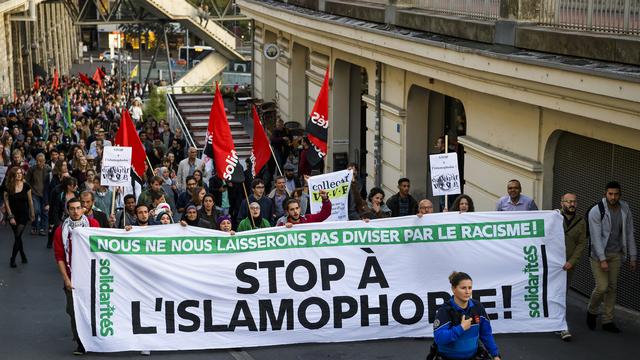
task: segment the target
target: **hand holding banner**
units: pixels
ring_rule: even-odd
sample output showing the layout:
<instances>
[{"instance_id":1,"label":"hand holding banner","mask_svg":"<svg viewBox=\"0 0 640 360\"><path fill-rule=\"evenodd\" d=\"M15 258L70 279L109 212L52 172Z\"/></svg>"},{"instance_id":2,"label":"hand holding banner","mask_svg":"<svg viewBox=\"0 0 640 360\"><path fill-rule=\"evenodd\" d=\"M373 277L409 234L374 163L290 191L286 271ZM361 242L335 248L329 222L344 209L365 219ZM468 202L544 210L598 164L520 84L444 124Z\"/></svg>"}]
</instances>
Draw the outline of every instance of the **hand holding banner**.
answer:
<instances>
[{"instance_id":1,"label":"hand holding banner","mask_svg":"<svg viewBox=\"0 0 640 360\"><path fill-rule=\"evenodd\" d=\"M473 298L483 303L495 333L546 332L566 329L565 312L566 273L561 269L565 261L564 235L561 215L554 211L501 213L443 213L421 218L414 216L381 220L301 224L293 231L281 227L255 230L234 234L174 224L139 228L127 232L119 229L79 228L72 232L74 305L79 336L87 350L101 352L137 350L178 350L246 347L313 342L335 342L404 337L424 337L433 335L432 323L439 305L451 297L447 277L454 270L468 272L474 279Z\"/></svg>"},{"instance_id":2,"label":"hand holding banner","mask_svg":"<svg viewBox=\"0 0 640 360\"><path fill-rule=\"evenodd\" d=\"M311 206L311 213L319 213L322 207L322 200L319 194L320 190L326 190L331 201L332 209L331 216L325 221L345 221L349 220L348 213L348 198L353 175L352 170L344 170L315 176L308 178L309 191Z\"/></svg>"}]
</instances>

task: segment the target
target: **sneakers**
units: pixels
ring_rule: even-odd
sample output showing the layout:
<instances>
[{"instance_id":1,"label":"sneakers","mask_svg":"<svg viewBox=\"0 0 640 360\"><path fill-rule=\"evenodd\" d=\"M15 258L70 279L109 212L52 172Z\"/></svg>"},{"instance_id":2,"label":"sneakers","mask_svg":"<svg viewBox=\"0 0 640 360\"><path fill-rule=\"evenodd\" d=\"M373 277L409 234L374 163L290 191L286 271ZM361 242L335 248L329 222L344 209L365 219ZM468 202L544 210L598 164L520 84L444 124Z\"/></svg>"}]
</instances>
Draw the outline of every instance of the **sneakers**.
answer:
<instances>
[{"instance_id":1,"label":"sneakers","mask_svg":"<svg viewBox=\"0 0 640 360\"><path fill-rule=\"evenodd\" d=\"M589 312L587 312L587 325L590 330L595 330L596 326L596 322L597 316L596 314L592 314Z\"/></svg>"},{"instance_id":2,"label":"sneakers","mask_svg":"<svg viewBox=\"0 0 640 360\"><path fill-rule=\"evenodd\" d=\"M76 356L80 355L84 355L86 353L85 349L82 344L78 344L77 349L73 351L73 355L77 355Z\"/></svg>"},{"instance_id":3,"label":"sneakers","mask_svg":"<svg viewBox=\"0 0 640 360\"><path fill-rule=\"evenodd\" d=\"M605 331L613 333L619 333L622 331L612 322L610 322L602 325L602 329Z\"/></svg>"},{"instance_id":4,"label":"sneakers","mask_svg":"<svg viewBox=\"0 0 640 360\"><path fill-rule=\"evenodd\" d=\"M564 341L571 341L572 337L571 333L567 330L564 330L560 332L560 338Z\"/></svg>"}]
</instances>

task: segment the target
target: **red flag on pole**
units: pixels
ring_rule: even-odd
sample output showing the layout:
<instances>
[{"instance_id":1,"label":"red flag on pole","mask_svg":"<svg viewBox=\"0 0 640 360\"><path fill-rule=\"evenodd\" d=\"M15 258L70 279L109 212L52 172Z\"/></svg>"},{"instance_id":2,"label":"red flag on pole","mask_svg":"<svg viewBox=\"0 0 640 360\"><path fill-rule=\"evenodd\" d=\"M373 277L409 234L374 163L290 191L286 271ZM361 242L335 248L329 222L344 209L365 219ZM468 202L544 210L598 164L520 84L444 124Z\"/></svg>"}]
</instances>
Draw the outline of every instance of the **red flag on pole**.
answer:
<instances>
[{"instance_id":1,"label":"red flag on pole","mask_svg":"<svg viewBox=\"0 0 640 360\"><path fill-rule=\"evenodd\" d=\"M52 85L53 90L57 90L59 86L59 75L57 69L54 69L54 74L53 78Z\"/></svg>"},{"instance_id":2,"label":"red flag on pole","mask_svg":"<svg viewBox=\"0 0 640 360\"><path fill-rule=\"evenodd\" d=\"M33 86L34 89L37 90L38 90L40 85L39 82L39 77L36 76Z\"/></svg>"},{"instance_id":3,"label":"red flag on pole","mask_svg":"<svg viewBox=\"0 0 640 360\"><path fill-rule=\"evenodd\" d=\"M217 176L221 179L228 180L235 182L244 182L244 175L242 167L239 163L239 158L234 145L229 124L226 116L224 103L218 86L216 83L216 91L210 113L206 142L204 152L209 157L214 159L214 164Z\"/></svg>"},{"instance_id":4,"label":"red flag on pole","mask_svg":"<svg viewBox=\"0 0 640 360\"><path fill-rule=\"evenodd\" d=\"M261 170L271 157L271 151L269 143L269 140L260 120L257 112L255 106L252 107L253 119L253 146L250 159L251 161L251 167L252 176L255 177Z\"/></svg>"},{"instance_id":5,"label":"red flag on pole","mask_svg":"<svg viewBox=\"0 0 640 360\"><path fill-rule=\"evenodd\" d=\"M92 77L93 80L97 83L99 87L101 87L103 86L101 72L99 68L97 68Z\"/></svg>"},{"instance_id":6,"label":"red flag on pole","mask_svg":"<svg viewBox=\"0 0 640 360\"><path fill-rule=\"evenodd\" d=\"M123 109L119 128L115 138L114 145L126 147L132 147L132 167L137 176L142 179L145 169L146 152L133 123L129 113L126 109Z\"/></svg>"},{"instance_id":7,"label":"red flag on pole","mask_svg":"<svg viewBox=\"0 0 640 360\"><path fill-rule=\"evenodd\" d=\"M79 77L81 81L87 85L91 85L91 81L85 73L79 72Z\"/></svg>"},{"instance_id":8,"label":"red flag on pole","mask_svg":"<svg viewBox=\"0 0 640 360\"><path fill-rule=\"evenodd\" d=\"M97 67L97 68L96 72L97 71L101 79L104 79L106 75L102 69L100 68L102 67Z\"/></svg>"},{"instance_id":9,"label":"red flag on pole","mask_svg":"<svg viewBox=\"0 0 640 360\"><path fill-rule=\"evenodd\" d=\"M324 79L323 84L306 125L307 136L312 145L307 158L312 167L314 166L326 156L327 150L327 142L329 122L328 115L328 101L329 79L329 68L327 68Z\"/></svg>"}]
</instances>

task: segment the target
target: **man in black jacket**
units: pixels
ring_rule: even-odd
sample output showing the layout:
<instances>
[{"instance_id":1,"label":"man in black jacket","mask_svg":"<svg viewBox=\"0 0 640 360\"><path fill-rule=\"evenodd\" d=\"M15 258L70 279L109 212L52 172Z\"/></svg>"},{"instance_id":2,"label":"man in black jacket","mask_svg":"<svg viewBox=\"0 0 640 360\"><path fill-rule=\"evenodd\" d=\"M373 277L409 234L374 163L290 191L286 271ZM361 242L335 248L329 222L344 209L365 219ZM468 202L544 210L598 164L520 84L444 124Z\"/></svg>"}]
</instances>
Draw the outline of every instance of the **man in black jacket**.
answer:
<instances>
[{"instance_id":1,"label":"man in black jacket","mask_svg":"<svg viewBox=\"0 0 640 360\"><path fill-rule=\"evenodd\" d=\"M398 180L398 186L399 192L391 197L387 200L387 205L390 209L392 213L392 217L397 217L402 216L413 215L417 214L418 210L418 205L416 200L409 194L410 188L410 180L407 178L402 178Z\"/></svg>"},{"instance_id":2,"label":"man in black jacket","mask_svg":"<svg viewBox=\"0 0 640 360\"><path fill-rule=\"evenodd\" d=\"M81 205L85 210L84 215L88 218L93 218L99 222L101 228L112 228L115 221L115 217L111 219L103 212L94 208L95 199L93 192L89 191L83 191L80 195ZM113 223L111 220L114 220Z\"/></svg>"}]
</instances>

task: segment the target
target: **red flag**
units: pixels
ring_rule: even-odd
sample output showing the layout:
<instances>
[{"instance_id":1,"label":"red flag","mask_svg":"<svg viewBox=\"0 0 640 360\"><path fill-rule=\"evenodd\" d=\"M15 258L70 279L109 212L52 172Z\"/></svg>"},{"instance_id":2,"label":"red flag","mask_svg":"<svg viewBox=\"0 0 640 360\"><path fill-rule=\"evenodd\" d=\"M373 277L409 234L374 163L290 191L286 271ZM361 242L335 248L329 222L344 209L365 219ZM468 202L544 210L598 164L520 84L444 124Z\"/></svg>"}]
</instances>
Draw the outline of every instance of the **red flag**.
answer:
<instances>
[{"instance_id":1,"label":"red flag","mask_svg":"<svg viewBox=\"0 0 640 360\"><path fill-rule=\"evenodd\" d=\"M38 90L40 85L39 82L39 77L36 77L34 82L33 87L36 90Z\"/></svg>"},{"instance_id":2,"label":"red flag","mask_svg":"<svg viewBox=\"0 0 640 360\"><path fill-rule=\"evenodd\" d=\"M101 87L103 86L101 72L99 68L97 68L92 77L93 80L97 83L99 87Z\"/></svg>"},{"instance_id":3,"label":"red flag","mask_svg":"<svg viewBox=\"0 0 640 360\"><path fill-rule=\"evenodd\" d=\"M102 67L97 67L97 72L98 72L101 79L104 79L106 75L102 69L100 68Z\"/></svg>"},{"instance_id":4,"label":"red flag","mask_svg":"<svg viewBox=\"0 0 640 360\"><path fill-rule=\"evenodd\" d=\"M253 135L253 146L250 158L252 166L251 171L254 178L261 170L271 157L271 151L269 143L269 140L260 120L254 105L252 108L253 116L253 126L254 130Z\"/></svg>"},{"instance_id":5,"label":"red flag","mask_svg":"<svg viewBox=\"0 0 640 360\"><path fill-rule=\"evenodd\" d=\"M233 141L229 124L226 115L223 100L217 83L213 103L211 108L204 153L211 158L213 158L217 176L221 179L228 180L235 182L244 182L244 175Z\"/></svg>"},{"instance_id":6,"label":"red flag","mask_svg":"<svg viewBox=\"0 0 640 360\"><path fill-rule=\"evenodd\" d=\"M326 156L327 150L327 137L329 124L328 113L329 70L329 68L327 68L323 84L315 103L306 127L307 136L311 143L311 151L309 151L307 158L312 167L314 166Z\"/></svg>"},{"instance_id":7,"label":"red flag","mask_svg":"<svg viewBox=\"0 0 640 360\"><path fill-rule=\"evenodd\" d=\"M57 90L59 86L59 75L57 69L54 69L54 74L53 78L52 85L53 90Z\"/></svg>"},{"instance_id":8,"label":"red flag","mask_svg":"<svg viewBox=\"0 0 640 360\"><path fill-rule=\"evenodd\" d=\"M129 113L126 109L123 109L119 128L114 141L114 145L126 147L132 147L132 166L135 173L141 178L142 178L145 171L146 152L133 123Z\"/></svg>"},{"instance_id":9,"label":"red flag","mask_svg":"<svg viewBox=\"0 0 640 360\"><path fill-rule=\"evenodd\" d=\"M91 81L87 76L87 75L81 72L79 72L79 77L81 81L87 85L91 85Z\"/></svg>"}]
</instances>

